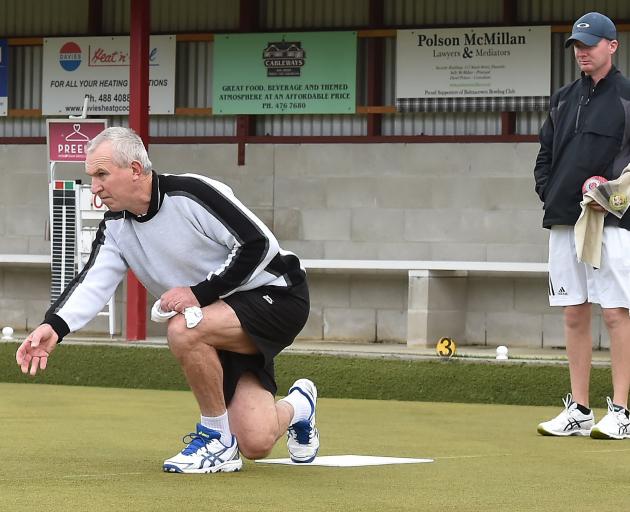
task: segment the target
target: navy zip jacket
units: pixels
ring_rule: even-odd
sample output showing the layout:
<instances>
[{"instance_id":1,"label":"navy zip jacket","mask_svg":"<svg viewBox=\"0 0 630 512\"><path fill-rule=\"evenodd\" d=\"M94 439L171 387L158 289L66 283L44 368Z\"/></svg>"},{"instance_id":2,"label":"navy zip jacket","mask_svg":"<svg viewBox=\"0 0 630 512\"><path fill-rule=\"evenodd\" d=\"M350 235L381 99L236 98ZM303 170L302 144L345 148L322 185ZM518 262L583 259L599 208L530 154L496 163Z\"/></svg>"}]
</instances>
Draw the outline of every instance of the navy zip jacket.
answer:
<instances>
[{"instance_id":1,"label":"navy zip jacket","mask_svg":"<svg viewBox=\"0 0 630 512\"><path fill-rule=\"evenodd\" d=\"M551 96L549 115L542 127L539 136L541 145L534 171L536 191L544 204L543 227L548 228L554 225L575 225L581 211L580 204L583 196L581 188L587 178L598 174L609 180L618 178L630 161L630 81L613 66L609 73L595 85L589 75L582 74L581 78L561 88ZM620 221L615 216L607 216L606 225L617 225L630 230L630 216L625 215Z\"/></svg>"}]
</instances>

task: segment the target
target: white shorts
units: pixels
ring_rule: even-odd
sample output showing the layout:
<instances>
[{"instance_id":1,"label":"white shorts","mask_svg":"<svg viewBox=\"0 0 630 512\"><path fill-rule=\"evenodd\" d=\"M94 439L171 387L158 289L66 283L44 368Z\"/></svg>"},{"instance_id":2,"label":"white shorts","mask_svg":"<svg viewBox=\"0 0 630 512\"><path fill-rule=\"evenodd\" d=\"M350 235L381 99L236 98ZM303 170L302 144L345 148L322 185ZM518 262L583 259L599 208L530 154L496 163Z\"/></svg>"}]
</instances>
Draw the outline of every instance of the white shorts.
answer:
<instances>
[{"instance_id":1,"label":"white shorts","mask_svg":"<svg viewBox=\"0 0 630 512\"><path fill-rule=\"evenodd\" d=\"M576 253L573 226L553 226L550 233L549 244L549 302L551 306L559 306L578 305L587 302L599 304L603 308L630 308L630 231L613 226L604 228L600 269L594 269L591 265L579 262Z\"/></svg>"}]
</instances>

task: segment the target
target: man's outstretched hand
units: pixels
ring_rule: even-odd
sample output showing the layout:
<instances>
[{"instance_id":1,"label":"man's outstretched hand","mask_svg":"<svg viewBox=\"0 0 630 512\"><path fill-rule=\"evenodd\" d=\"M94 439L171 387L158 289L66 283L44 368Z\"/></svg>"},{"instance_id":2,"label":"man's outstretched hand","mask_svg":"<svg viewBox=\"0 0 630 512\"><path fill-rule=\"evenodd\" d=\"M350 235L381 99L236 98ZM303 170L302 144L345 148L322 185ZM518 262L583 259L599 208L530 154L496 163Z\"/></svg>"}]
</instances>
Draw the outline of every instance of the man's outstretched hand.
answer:
<instances>
[{"instance_id":1,"label":"man's outstretched hand","mask_svg":"<svg viewBox=\"0 0 630 512\"><path fill-rule=\"evenodd\" d=\"M23 343L21 344L16 353L16 362L21 368L22 373L27 374L28 372L32 376L36 375L37 371L46 369L49 356L56 347L58 339L58 335L49 324L42 324L29 334Z\"/></svg>"}]
</instances>

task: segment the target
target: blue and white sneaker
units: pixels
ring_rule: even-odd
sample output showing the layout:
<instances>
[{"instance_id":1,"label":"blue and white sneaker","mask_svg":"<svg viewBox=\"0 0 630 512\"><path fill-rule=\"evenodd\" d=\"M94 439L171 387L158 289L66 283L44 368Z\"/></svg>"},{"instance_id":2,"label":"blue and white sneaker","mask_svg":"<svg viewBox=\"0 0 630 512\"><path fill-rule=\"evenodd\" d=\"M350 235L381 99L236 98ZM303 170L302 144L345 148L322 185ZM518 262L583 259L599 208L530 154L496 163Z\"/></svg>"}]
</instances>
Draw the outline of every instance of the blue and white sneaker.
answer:
<instances>
[{"instance_id":1,"label":"blue and white sneaker","mask_svg":"<svg viewBox=\"0 0 630 512\"><path fill-rule=\"evenodd\" d=\"M231 446L225 446L220 440L221 434L217 431L197 424L195 433L191 433L183 437L183 442L188 444L180 453L163 462L163 471L175 473L209 473L238 471L243 467L236 439L233 435Z\"/></svg>"},{"instance_id":2,"label":"blue and white sneaker","mask_svg":"<svg viewBox=\"0 0 630 512\"><path fill-rule=\"evenodd\" d=\"M318 453L319 445L319 434L315 424L315 413L317 397L317 390L315 385L310 379L298 379L289 390L289 394L294 391L297 391L306 397L311 406L311 413L308 419L297 422L289 426L287 434L287 447L291 460L296 463L309 463L313 461Z\"/></svg>"},{"instance_id":3,"label":"blue and white sneaker","mask_svg":"<svg viewBox=\"0 0 630 512\"><path fill-rule=\"evenodd\" d=\"M611 439L618 440L630 438L630 419L628 416L628 412L624 407L620 406L614 405L611 399L607 397L608 410L606 415L591 429L590 434L591 438L600 439Z\"/></svg>"},{"instance_id":4,"label":"blue and white sneaker","mask_svg":"<svg viewBox=\"0 0 630 512\"><path fill-rule=\"evenodd\" d=\"M589 414L584 414L578 409L578 405L573 399L572 395L569 392L563 400L565 408L559 415L548 421L539 424L537 428L538 433L545 436L589 436L594 423L594 416L592 410Z\"/></svg>"}]
</instances>

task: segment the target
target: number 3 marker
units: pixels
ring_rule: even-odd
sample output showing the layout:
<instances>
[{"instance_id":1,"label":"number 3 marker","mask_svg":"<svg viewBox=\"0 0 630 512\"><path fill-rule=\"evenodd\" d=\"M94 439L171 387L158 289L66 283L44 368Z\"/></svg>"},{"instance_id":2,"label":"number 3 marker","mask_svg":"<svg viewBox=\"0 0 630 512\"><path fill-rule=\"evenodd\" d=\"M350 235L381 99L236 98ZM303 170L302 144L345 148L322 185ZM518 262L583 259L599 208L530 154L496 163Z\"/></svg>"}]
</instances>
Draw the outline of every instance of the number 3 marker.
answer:
<instances>
[{"instance_id":1,"label":"number 3 marker","mask_svg":"<svg viewBox=\"0 0 630 512\"><path fill-rule=\"evenodd\" d=\"M440 357L449 358L455 354L456 348L456 343L451 338L445 337L441 337L436 346L436 352Z\"/></svg>"}]
</instances>

